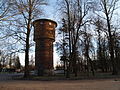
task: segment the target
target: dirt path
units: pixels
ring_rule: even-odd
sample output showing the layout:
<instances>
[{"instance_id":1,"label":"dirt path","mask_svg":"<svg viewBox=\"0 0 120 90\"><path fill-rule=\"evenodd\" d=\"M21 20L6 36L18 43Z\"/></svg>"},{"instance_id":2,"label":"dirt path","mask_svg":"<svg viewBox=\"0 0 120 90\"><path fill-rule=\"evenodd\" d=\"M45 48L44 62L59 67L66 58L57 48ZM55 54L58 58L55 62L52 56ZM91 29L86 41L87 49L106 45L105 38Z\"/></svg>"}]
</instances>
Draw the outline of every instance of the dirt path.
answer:
<instances>
[{"instance_id":1,"label":"dirt path","mask_svg":"<svg viewBox=\"0 0 120 90\"><path fill-rule=\"evenodd\" d=\"M0 90L120 90L120 80L108 79L110 80L83 80L71 81L73 80L67 81L9 81L5 82L7 81L3 82L5 81L0 82Z\"/></svg>"}]
</instances>

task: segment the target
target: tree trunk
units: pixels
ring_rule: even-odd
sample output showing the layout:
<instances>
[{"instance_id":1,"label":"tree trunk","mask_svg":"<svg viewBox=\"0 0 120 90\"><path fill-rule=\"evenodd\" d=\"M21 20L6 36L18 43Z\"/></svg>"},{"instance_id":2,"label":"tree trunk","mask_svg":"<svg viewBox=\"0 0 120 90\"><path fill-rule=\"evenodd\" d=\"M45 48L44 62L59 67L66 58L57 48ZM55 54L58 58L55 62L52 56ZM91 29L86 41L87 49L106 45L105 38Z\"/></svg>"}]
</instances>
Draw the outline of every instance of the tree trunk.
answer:
<instances>
[{"instance_id":1,"label":"tree trunk","mask_svg":"<svg viewBox=\"0 0 120 90\"><path fill-rule=\"evenodd\" d=\"M67 0L65 0L67 7L67 12L68 22L68 26L69 38L69 65L67 67L66 78L70 78L70 74L71 66L71 36L70 23L70 15L69 4Z\"/></svg>"},{"instance_id":2,"label":"tree trunk","mask_svg":"<svg viewBox=\"0 0 120 90\"><path fill-rule=\"evenodd\" d=\"M29 0L29 13L28 11L29 15L28 17L30 18L28 18L27 29L26 42L25 56L25 71L24 76L25 78L29 77L29 48L30 48L29 44L29 40L31 28L31 24L32 10L32 2L33 1Z\"/></svg>"},{"instance_id":3,"label":"tree trunk","mask_svg":"<svg viewBox=\"0 0 120 90\"><path fill-rule=\"evenodd\" d=\"M28 30L26 39L26 43L25 56L25 69L24 76L25 78L29 77L29 36L30 32L29 34L29 28Z\"/></svg>"},{"instance_id":4,"label":"tree trunk","mask_svg":"<svg viewBox=\"0 0 120 90\"><path fill-rule=\"evenodd\" d=\"M111 32L110 20L108 15L107 8L105 6L105 10L107 21L108 30L109 38L109 47L110 53L110 57L112 64L112 69L113 69L112 73L113 75L117 75L118 74L116 65L116 61L114 59L114 47L113 43L114 45L113 38Z\"/></svg>"}]
</instances>

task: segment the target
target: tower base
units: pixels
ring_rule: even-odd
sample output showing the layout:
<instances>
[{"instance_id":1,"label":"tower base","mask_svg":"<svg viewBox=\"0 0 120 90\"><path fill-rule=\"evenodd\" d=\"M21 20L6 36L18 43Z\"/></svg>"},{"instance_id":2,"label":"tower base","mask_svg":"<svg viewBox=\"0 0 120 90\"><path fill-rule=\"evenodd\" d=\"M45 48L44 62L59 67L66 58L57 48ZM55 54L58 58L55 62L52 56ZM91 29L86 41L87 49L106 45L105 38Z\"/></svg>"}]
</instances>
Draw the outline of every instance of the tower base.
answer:
<instances>
[{"instance_id":1,"label":"tower base","mask_svg":"<svg viewBox=\"0 0 120 90\"><path fill-rule=\"evenodd\" d=\"M50 76L54 75L54 69L48 69L50 70L47 69L45 70L36 70L37 77L38 76Z\"/></svg>"}]
</instances>

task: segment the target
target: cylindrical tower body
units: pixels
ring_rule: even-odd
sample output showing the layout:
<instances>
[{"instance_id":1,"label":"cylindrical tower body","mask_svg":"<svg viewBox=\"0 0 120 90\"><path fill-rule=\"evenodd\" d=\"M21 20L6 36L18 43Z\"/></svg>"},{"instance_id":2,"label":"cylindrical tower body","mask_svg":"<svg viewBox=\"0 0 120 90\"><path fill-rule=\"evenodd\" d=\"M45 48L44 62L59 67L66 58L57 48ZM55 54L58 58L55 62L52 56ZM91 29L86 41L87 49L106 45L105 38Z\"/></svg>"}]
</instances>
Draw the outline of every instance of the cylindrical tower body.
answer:
<instances>
[{"instance_id":1,"label":"cylindrical tower body","mask_svg":"<svg viewBox=\"0 0 120 90\"><path fill-rule=\"evenodd\" d=\"M35 20L33 23L34 29L34 41L36 42L35 49L35 65L37 72L38 75L42 75L46 73L49 74L51 74L53 69L53 43L55 40L55 29L57 25L57 23L51 20L47 19L37 19L39 20Z\"/></svg>"}]
</instances>

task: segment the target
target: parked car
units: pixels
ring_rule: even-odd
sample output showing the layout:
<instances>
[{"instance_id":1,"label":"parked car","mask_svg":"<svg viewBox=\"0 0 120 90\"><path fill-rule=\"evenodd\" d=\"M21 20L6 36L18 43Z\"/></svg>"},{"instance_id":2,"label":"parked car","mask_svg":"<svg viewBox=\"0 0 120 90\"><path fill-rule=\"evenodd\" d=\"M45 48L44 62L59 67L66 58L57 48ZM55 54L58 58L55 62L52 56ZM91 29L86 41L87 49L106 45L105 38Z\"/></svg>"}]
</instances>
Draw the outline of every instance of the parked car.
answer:
<instances>
[{"instance_id":1,"label":"parked car","mask_svg":"<svg viewBox=\"0 0 120 90\"><path fill-rule=\"evenodd\" d=\"M54 74L63 74L64 72L64 70L54 70Z\"/></svg>"},{"instance_id":2,"label":"parked car","mask_svg":"<svg viewBox=\"0 0 120 90\"><path fill-rule=\"evenodd\" d=\"M1 72L15 72L15 69L9 68L3 68Z\"/></svg>"},{"instance_id":3,"label":"parked car","mask_svg":"<svg viewBox=\"0 0 120 90\"><path fill-rule=\"evenodd\" d=\"M21 71L21 69L16 69L15 72L20 73Z\"/></svg>"}]
</instances>

